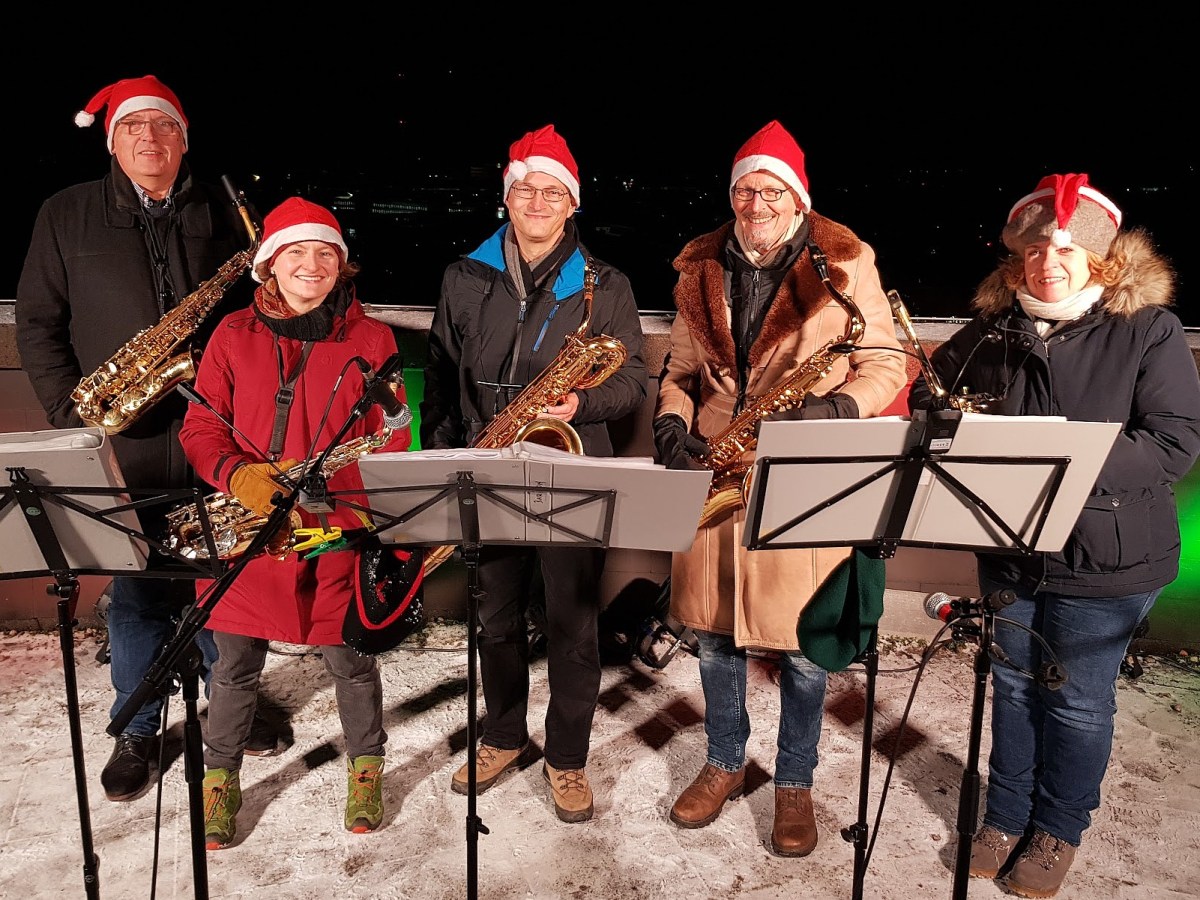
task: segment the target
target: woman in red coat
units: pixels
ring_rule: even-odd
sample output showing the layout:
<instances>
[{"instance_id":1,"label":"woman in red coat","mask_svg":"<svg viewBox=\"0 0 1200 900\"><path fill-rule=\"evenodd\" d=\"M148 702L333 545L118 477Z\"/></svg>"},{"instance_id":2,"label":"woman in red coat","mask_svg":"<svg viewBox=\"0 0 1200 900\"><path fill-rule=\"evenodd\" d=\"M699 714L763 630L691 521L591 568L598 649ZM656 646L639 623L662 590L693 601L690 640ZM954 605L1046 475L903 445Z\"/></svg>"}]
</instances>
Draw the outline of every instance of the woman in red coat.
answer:
<instances>
[{"instance_id":1,"label":"woman in red coat","mask_svg":"<svg viewBox=\"0 0 1200 900\"><path fill-rule=\"evenodd\" d=\"M188 409L180 439L187 457L202 477L260 515L270 515L280 472L324 452L352 416L364 390L359 365L378 370L398 348L389 326L367 316L349 281L359 268L349 261L340 227L330 211L295 196L268 214L252 274L259 284L251 307L228 315L218 324L198 370L195 388L213 410L195 404ZM239 772L254 713L257 689L271 640L318 646L333 681L348 755L349 785L344 827L355 832L373 831L382 821L383 726L381 681L374 657L362 655L343 644L342 626L351 595L357 552L326 552L307 560L295 552L280 560L265 553L250 561L211 607L207 625L214 630L220 657L212 675L205 754L206 845L212 851L233 841L241 798ZM390 431L377 407L356 420L341 442L374 435L386 440L386 450L406 450L412 437L407 426ZM355 528L365 524L357 511L339 504L305 526ZM356 465L346 466L327 479L330 493L361 487ZM203 599L206 584L196 584Z\"/></svg>"}]
</instances>

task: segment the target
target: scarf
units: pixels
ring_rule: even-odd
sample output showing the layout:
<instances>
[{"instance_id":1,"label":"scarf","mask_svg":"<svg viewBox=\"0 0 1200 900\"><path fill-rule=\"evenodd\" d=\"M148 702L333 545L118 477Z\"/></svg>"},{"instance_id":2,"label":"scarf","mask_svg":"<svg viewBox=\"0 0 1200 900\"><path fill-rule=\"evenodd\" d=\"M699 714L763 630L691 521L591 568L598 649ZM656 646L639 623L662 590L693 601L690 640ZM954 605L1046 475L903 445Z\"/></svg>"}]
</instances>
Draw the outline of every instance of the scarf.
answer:
<instances>
[{"instance_id":1,"label":"scarf","mask_svg":"<svg viewBox=\"0 0 1200 900\"><path fill-rule=\"evenodd\" d=\"M504 256L507 269L511 276L518 295L518 300L524 300L536 290L542 287L570 256L578 246L578 238L576 229L572 219L567 219L564 224L564 230L558 242L552 248L542 255L526 261L522 256L511 225L506 231L504 241Z\"/></svg>"},{"instance_id":2,"label":"scarf","mask_svg":"<svg viewBox=\"0 0 1200 900\"><path fill-rule=\"evenodd\" d=\"M760 254L751 248L744 237L741 221L735 218L734 234L747 260L756 268L764 268L769 267L781 251L795 235L807 218L804 214L793 215L793 220L772 248Z\"/></svg>"},{"instance_id":3,"label":"scarf","mask_svg":"<svg viewBox=\"0 0 1200 900\"><path fill-rule=\"evenodd\" d=\"M255 290L254 307L257 318L274 334L303 342L324 340L332 333L335 320L345 315L353 298L352 288L345 282L338 284L318 307L304 314L296 314L278 292L277 279L273 276Z\"/></svg>"},{"instance_id":4,"label":"scarf","mask_svg":"<svg viewBox=\"0 0 1200 900\"><path fill-rule=\"evenodd\" d=\"M1023 289L1018 289L1015 294L1022 308L1033 320L1040 337L1044 337L1065 323L1076 319L1087 313L1100 299L1103 289L1102 285L1090 285L1075 294L1053 303L1048 303L1038 300Z\"/></svg>"}]
</instances>

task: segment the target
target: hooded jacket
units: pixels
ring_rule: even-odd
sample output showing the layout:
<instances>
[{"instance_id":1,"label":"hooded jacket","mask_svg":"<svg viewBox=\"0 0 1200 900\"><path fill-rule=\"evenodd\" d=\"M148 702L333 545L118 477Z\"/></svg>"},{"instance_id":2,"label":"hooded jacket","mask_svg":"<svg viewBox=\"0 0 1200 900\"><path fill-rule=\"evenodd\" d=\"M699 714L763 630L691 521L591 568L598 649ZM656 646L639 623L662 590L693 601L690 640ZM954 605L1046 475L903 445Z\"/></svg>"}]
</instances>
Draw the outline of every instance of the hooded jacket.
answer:
<instances>
[{"instance_id":1,"label":"hooded jacket","mask_svg":"<svg viewBox=\"0 0 1200 900\"><path fill-rule=\"evenodd\" d=\"M190 405L180 437L183 448L199 475L221 491L229 492L229 477L238 464L262 462L271 440L279 381L277 351L282 355L284 371L290 374L301 357L303 342L273 334L260 320L252 307L226 315L212 334L194 386L219 415L238 428L240 435L202 406ZM281 561L264 554L250 561L210 609L209 628L271 640L314 645L341 644L344 617L351 594L357 551L341 550L306 559L294 552ZM307 460L321 455L345 425L363 394L363 381L353 357L363 357L376 372L397 348L389 326L367 316L359 300L351 300L344 317L336 317L330 337L314 342L308 359L294 385L281 459ZM376 406L355 420L339 444L381 432L383 412ZM336 502L325 518L328 525L351 529L367 525L360 513ZM352 491L363 486L356 465L350 464L328 478L329 492ZM393 432L379 451L404 451L412 440L409 427ZM301 514L304 527L315 527L319 522L308 512ZM197 581L197 591L202 595L211 582ZM343 499L363 499L342 494Z\"/></svg>"},{"instance_id":2,"label":"hooded jacket","mask_svg":"<svg viewBox=\"0 0 1200 900\"><path fill-rule=\"evenodd\" d=\"M77 385L141 331L158 324L164 314L154 280L153 263L144 232L141 200L114 157L106 178L69 187L46 199L39 211L17 289L15 308L18 346L23 367L52 427L83 428L71 396ZM164 249L178 301L182 301L239 251L247 248L249 238L234 206L217 188L195 180L184 161L172 193L173 221ZM172 392L111 440L126 485L137 488L183 488L192 484L177 438L187 403ZM221 314L249 302L250 292L245 283L232 285L192 338L175 349L181 354L188 345L198 351Z\"/></svg>"},{"instance_id":3,"label":"hooded jacket","mask_svg":"<svg viewBox=\"0 0 1200 900\"><path fill-rule=\"evenodd\" d=\"M507 223L468 257L447 267L432 324L424 396L421 406L423 448L440 449L468 446L476 436L523 388L543 373L566 347L569 336L579 328L585 316L584 277L587 250L580 244L561 267L554 281L520 300L502 250ZM593 258L596 279L586 337L607 335L621 342L628 354L623 366L597 386L578 390L579 408L570 424L579 436L586 456L611 456L614 451L606 423L634 412L643 403L647 388L640 319L628 278L615 268Z\"/></svg>"},{"instance_id":4,"label":"hooded jacket","mask_svg":"<svg viewBox=\"0 0 1200 900\"><path fill-rule=\"evenodd\" d=\"M690 551L672 556L671 614L686 626L732 635L739 645L795 651L800 648L797 632L800 613L835 568L850 555L850 548L829 547L748 552L742 545L745 509L700 528ZM680 275L674 292L677 309L657 399L656 416L678 414L698 437L712 437L730 424L740 396L729 292L732 271L727 247L734 239L732 222L687 244L673 263ZM872 250L848 228L809 211L810 239L826 254L832 287L852 298L866 325L857 351L837 357L828 375L812 388L817 396L834 391L854 397L861 417L875 416L891 403L906 382L906 367ZM810 250L804 249L788 271L775 273L760 269L759 278L778 278L778 288L749 352L744 389L747 401L770 392L823 347L848 332L848 311L832 297L813 267Z\"/></svg>"},{"instance_id":5,"label":"hooded jacket","mask_svg":"<svg viewBox=\"0 0 1200 900\"><path fill-rule=\"evenodd\" d=\"M1105 289L1091 311L1042 338L1002 277L1002 265L981 284L972 303L979 315L929 355L934 370L948 393L991 394L987 414L1022 416L1061 416L1073 421L1122 422L1122 429L1061 552L1029 555L977 553L980 574L996 581L1073 596L1115 597L1145 592L1166 586L1177 577L1181 546L1173 484L1186 475L1200 453L1200 375L1177 316L1166 308L1173 300L1173 274L1143 231L1119 232L1108 256L1122 261L1118 283ZM912 409L927 407L931 397L923 374L915 381L909 402Z\"/></svg>"}]
</instances>

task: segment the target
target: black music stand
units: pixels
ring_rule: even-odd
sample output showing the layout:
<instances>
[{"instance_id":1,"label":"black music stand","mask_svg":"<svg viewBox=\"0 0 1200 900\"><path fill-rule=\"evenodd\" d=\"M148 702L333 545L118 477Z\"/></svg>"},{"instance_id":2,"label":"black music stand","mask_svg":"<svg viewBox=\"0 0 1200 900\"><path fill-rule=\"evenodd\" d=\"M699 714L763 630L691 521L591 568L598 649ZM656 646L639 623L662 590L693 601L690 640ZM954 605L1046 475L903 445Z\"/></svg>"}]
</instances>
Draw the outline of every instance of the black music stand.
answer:
<instances>
[{"instance_id":1,"label":"black music stand","mask_svg":"<svg viewBox=\"0 0 1200 900\"><path fill-rule=\"evenodd\" d=\"M84 884L88 898L99 897L98 862L92 838L74 656L73 631L80 588L78 575L136 576L146 574L147 547L169 552L138 529L137 509L192 495L191 491L132 490L125 486L103 429L84 428L0 435L0 457L8 476L8 484L0 488L0 540L6 545L6 558L22 561L16 570L0 572L0 580L48 575L55 580L46 593L58 597L57 622L63 665L84 861Z\"/></svg>"},{"instance_id":2,"label":"black music stand","mask_svg":"<svg viewBox=\"0 0 1200 900\"><path fill-rule=\"evenodd\" d=\"M914 412L912 419L820 420L809 422L765 422L761 428L743 543L750 550L827 546L857 546L888 560L900 545L1028 554L1062 546L1119 431L1120 423L1089 423L1037 417L965 416L955 409ZM866 819L877 658L875 629L868 649L857 657L866 664L867 680L858 821L841 832L855 846L853 898L862 898L868 831ZM978 811L978 773L964 770L958 821L959 836L954 897L964 897L970 847ZM979 672L986 684L991 638L980 644L969 751L977 763L983 708ZM829 447L848 448L841 455L830 455Z\"/></svg>"},{"instance_id":3,"label":"black music stand","mask_svg":"<svg viewBox=\"0 0 1200 900\"><path fill-rule=\"evenodd\" d=\"M525 546L640 547L680 550L689 548L712 473L668 471L645 460L588 458L531 444L519 443L505 449L373 454L358 462L370 507L358 507L384 523L375 530L385 542L409 545L457 545L467 569L468 701L467 897L477 898L478 835L490 833L476 813L477 676L476 667L478 609L482 595L478 580L479 553L484 544ZM669 521L664 527L661 517L663 497L674 498Z\"/></svg>"}]
</instances>

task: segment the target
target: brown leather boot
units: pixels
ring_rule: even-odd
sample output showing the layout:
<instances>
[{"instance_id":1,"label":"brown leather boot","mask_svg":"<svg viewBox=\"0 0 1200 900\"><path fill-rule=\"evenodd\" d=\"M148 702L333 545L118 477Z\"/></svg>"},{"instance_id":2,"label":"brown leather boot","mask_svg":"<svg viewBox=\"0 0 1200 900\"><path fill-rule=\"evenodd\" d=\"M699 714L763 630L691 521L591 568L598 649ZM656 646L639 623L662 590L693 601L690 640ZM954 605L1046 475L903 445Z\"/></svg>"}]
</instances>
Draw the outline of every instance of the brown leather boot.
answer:
<instances>
[{"instance_id":1,"label":"brown leather boot","mask_svg":"<svg viewBox=\"0 0 1200 900\"><path fill-rule=\"evenodd\" d=\"M670 820L682 828L698 828L710 825L719 815L725 802L741 796L745 786L745 767L731 773L706 763L696 778L681 794L671 809Z\"/></svg>"},{"instance_id":2,"label":"brown leather boot","mask_svg":"<svg viewBox=\"0 0 1200 900\"><path fill-rule=\"evenodd\" d=\"M810 790L801 788L775 788L775 812L771 842L772 850L778 855L788 857L804 857L811 853L817 843L818 837Z\"/></svg>"}]
</instances>

